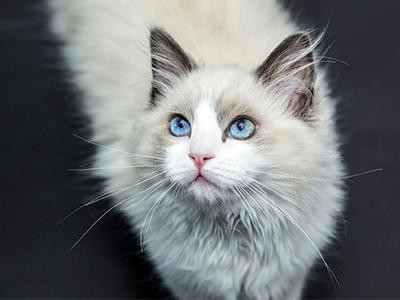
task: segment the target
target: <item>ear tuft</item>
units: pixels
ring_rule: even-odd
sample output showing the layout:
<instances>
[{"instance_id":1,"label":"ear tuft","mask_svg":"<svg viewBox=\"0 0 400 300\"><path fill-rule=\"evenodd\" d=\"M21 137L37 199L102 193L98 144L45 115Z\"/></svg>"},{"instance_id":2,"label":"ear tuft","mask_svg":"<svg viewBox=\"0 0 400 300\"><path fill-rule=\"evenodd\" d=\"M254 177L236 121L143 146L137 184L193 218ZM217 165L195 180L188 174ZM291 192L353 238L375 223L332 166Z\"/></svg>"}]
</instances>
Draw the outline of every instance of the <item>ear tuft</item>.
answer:
<instances>
[{"instance_id":1,"label":"ear tuft","mask_svg":"<svg viewBox=\"0 0 400 300\"><path fill-rule=\"evenodd\" d=\"M288 109L294 116L303 117L307 115L311 109L314 103L315 62L313 52L319 41L319 39L314 42L310 38L309 34L301 32L290 36L280 43L264 62L259 66L255 72L256 78L266 86L274 89L283 97L288 100Z\"/></svg>"},{"instance_id":2,"label":"ear tuft","mask_svg":"<svg viewBox=\"0 0 400 300\"><path fill-rule=\"evenodd\" d=\"M174 39L165 31L159 28L153 28L150 33L151 62L153 78L152 82L151 103L155 105L161 96L164 96L167 89L172 87L175 81L196 68L196 64L194 62L184 51Z\"/></svg>"}]
</instances>

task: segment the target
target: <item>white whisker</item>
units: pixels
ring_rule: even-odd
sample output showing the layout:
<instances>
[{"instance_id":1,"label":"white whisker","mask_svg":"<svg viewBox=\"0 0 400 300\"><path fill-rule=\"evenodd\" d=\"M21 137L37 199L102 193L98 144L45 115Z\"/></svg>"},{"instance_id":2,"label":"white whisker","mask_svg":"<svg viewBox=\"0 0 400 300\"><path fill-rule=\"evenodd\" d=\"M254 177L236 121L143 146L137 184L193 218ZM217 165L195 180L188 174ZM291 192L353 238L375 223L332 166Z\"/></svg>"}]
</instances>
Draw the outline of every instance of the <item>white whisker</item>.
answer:
<instances>
[{"instance_id":1,"label":"white whisker","mask_svg":"<svg viewBox=\"0 0 400 300\"><path fill-rule=\"evenodd\" d=\"M282 208L264 193L268 200L269 200L273 203L272 204L266 200L266 199L259 195L259 196L264 202L265 203L272 208L275 208L276 213L277 212L288 219L297 229L301 231L306 238L317 253L324 265L328 272L328 273L332 280L334 280L340 288L340 284L335 274L326 261L321 252L315 244L314 242L308 234L290 215Z\"/></svg>"},{"instance_id":2,"label":"white whisker","mask_svg":"<svg viewBox=\"0 0 400 300\"><path fill-rule=\"evenodd\" d=\"M343 179L348 179L356 177L365 175L369 174L383 171L383 168L376 168L378 169L374 169L367 171L363 172L350 175L343 177Z\"/></svg>"},{"instance_id":3,"label":"white whisker","mask_svg":"<svg viewBox=\"0 0 400 300\"><path fill-rule=\"evenodd\" d=\"M305 209L298 204L292 200L284 196L279 192L275 189L272 188L265 185L259 181L255 179L250 178L251 181L259 185L265 189L275 194L284 200L285 200L292 204L296 207L300 209L301 211L305 212Z\"/></svg>"},{"instance_id":4,"label":"white whisker","mask_svg":"<svg viewBox=\"0 0 400 300\"><path fill-rule=\"evenodd\" d=\"M146 221L149 216L152 212L154 208L158 206L158 204L165 196L175 185L177 183L172 183L155 201L147 213L140 229L140 236L139 234L141 248L141 252L145 251L144 250L143 234L143 230L146 225ZM151 219L148 221L151 222ZM146 233L147 235L147 231L146 229Z\"/></svg>"},{"instance_id":5,"label":"white whisker","mask_svg":"<svg viewBox=\"0 0 400 300\"><path fill-rule=\"evenodd\" d=\"M68 169L68 171L82 172L89 171L103 170L122 169L141 168L148 168L157 167L160 165L130 165L128 166L120 166L102 167L84 168L72 169Z\"/></svg>"},{"instance_id":6,"label":"white whisker","mask_svg":"<svg viewBox=\"0 0 400 300\"><path fill-rule=\"evenodd\" d=\"M272 227L280 238L282 239L280 232L276 226L275 221L274 223L271 217L265 210L255 199L246 189L243 189L244 192L252 199L254 204L257 206L267 219ZM250 186L246 185L244 186L247 188L251 188Z\"/></svg>"},{"instance_id":7,"label":"white whisker","mask_svg":"<svg viewBox=\"0 0 400 300\"><path fill-rule=\"evenodd\" d=\"M111 197L117 195L121 193L129 190L139 185L164 174L166 173L166 171L162 172L153 171L141 181L137 182L138 183L123 188L119 188L109 192L106 192L83 204L78 207L71 212L69 213L59 221L58 220L57 224L60 224L76 213L83 208L89 206L109 197ZM152 176L153 174L157 173L156 175ZM148 177L149 175L152 177Z\"/></svg>"},{"instance_id":8,"label":"white whisker","mask_svg":"<svg viewBox=\"0 0 400 300\"><path fill-rule=\"evenodd\" d=\"M156 185L157 185L161 186L166 179L163 180L138 193L123 200L119 201L119 202L112 206L102 214L99 218L95 220L92 224L79 238L72 246L70 249L72 250L89 232L95 225L99 222L109 213L115 209L119 206L124 203L145 192Z\"/></svg>"},{"instance_id":9,"label":"white whisker","mask_svg":"<svg viewBox=\"0 0 400 300\"><path fill-rule=\"evenodd\" d=\"M146 158L150 158L156 160L163 161L163 158L161 157L152 156L148 155L138 154L130 152L112 148L107 146L102 145L93 141L87 139L75 134L72 135L75 136L75 137L90 144L97 146L106 150L117 152L130 156L134 156Z\"/></svg>"},{"instance_id":10,"label":"white whisker","mask_svg":"<svg viewBox=\"0 0 400 300\"><path fill-rule=\"evenodd\" d=\"M236 191L236 193L239 198L247 209L248 213L252 215L253 215L252 220L256 221L259 228L260 233L262 236L261 235L262 239L264 235L263 232L262 227L257 216L255 211L254 210L246 200L246 198L241 193L238 189L238 187L232 189L235 191ZM249 234L251 234L252 235L254 230L252 228L248 228ZM255 226L254 225L251 221L250 225L251 225ZM244 222L243 224L246 226Z\"/></svg>"}]
</instances>

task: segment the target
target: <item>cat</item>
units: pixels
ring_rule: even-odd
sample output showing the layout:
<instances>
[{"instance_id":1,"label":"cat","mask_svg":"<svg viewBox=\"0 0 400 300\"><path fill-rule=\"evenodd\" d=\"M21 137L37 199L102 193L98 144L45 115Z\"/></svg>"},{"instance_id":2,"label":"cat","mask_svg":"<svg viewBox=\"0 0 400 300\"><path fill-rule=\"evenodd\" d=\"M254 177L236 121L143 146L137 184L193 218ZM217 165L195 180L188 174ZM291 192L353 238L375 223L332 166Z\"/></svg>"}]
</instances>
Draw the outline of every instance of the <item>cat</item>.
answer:
<instances>
[{"instance_id":1,"label":"cat","mask_svg":"<svg viewBox=\"0 0 400 300\"><path fill-rule=\"evenodd\" d=\"M177 299L300 299L310 268L319 260L331 272L320 252L335 235L336 220L343 208L343 167L335 124L335 100L331 97L324 71L318 64L320 60L317 47L322 37L300 29L275 0L233 1L228 0L210 1L52 0L49 2L52 18L51 28L63 43L62 51L74 85L80 90L82 111L89 117L92 134L89 141L99 146L93 168L95 175L105 179L105 191L115 200L110 210L118 209L128 218L134 231L139 234L142 247L154 264L164 283Z\"/></svg>"}]
</instances>

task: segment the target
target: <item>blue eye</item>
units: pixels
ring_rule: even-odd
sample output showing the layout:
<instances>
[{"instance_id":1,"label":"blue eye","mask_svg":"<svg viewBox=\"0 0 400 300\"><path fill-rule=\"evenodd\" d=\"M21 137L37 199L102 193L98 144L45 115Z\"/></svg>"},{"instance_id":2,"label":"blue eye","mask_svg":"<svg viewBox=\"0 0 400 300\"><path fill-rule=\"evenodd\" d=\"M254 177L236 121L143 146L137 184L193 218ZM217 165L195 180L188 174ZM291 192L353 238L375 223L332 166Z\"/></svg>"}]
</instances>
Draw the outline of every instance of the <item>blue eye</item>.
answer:
<instances>
[{"instance_id":1,"label":"blue eye","mask_svg":"<svg viewBox=\"0 0 400 300\"><path fill-rule=\"evenodd\" d=\"M245 118L241 118L239 119L238 119L232 123L229 129L229 136L236 139L243 140L247 139L253 136L255 132L255 124L250 120Z\"/></svg>"},{"instance_id":2,"label":"blue eye","mask_svg":"<svg viewBox=\"0 0 400 300\"><path fill-rule=\"evenodd\" d=\"M189 122L182 116L180 115L176 115L178 116L173 117L170 122L170 130L171 134L178 137L187 136L191 133L191 126Z\"/></svg>"}]
</instances>

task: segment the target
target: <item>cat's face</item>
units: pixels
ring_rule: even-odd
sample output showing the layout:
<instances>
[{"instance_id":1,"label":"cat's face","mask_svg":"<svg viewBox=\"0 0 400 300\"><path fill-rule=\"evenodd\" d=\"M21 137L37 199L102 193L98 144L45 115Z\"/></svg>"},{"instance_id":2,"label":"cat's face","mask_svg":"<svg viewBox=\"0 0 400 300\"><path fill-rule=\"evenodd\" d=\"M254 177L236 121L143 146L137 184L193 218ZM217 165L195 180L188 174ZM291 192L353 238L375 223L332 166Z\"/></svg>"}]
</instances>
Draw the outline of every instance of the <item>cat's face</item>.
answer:
<instances>
[{"instance_id":1,"label":"cat's face","mask_svg":"<svg viewBox=\"0 0 400 300\"><path fill-rule=\"evenodd\" d=\"M306 114L308 103L296 103L302 101L309 101L301 89L293 88L293 84L285 86L279 83L280 90L266 86L267 80L275 80L263 64L256 72L234 67L221 67L217 68L197 67L187 56L178 61L172 55L184 55L180 48L168 58L174 65L161 66L152 64L161 69L160 75L154 70L156 83L153 87L153 106L147 111L143 139L139 147L141 151L161 159L153 163L168 181L202 203L218 203L233 197L247 197L246 193L252 193L262 189L264 184L276 189L281 189L280 184L285 184L285 178L303 177L313 165L313 156L312 132L304 119L296 113ZM170 68L184 66L183 75ZM165 50L161 59L167 59ZM309 75L302 72L303 77Z\"/></svg>"},{"instance_id":2,"label":"cat's face","mask_svg":"<svg viewBox=\"0 0 400 300\"><path fill-rule=\"evenodd\" d=\"M253 175L252 171L257 169L259 163L263 161L262 152L263 127L265 128L265 116L258 112L257 102L247 98L254 96L248 93L252 79L249 75L233 69L221 70L203 70L187 78L180 87L167 96L171 101L167 101L168 105L162 107L167 116L164 133L165 145L165 168L167 172L167 176L192 193L198 199L214 201L218 198L224 198L227 192L233 192L233 187L242 187L249 183ZM185 127L191 127L184 136L177 136L176 131L180 131L179 122L176 129L176 121L185 123Z\"/></svg>"}]
</instances>

